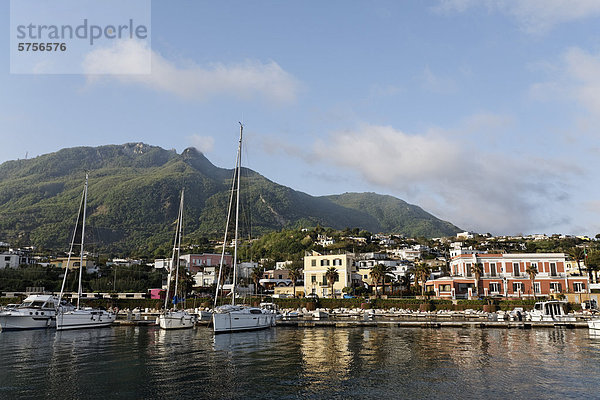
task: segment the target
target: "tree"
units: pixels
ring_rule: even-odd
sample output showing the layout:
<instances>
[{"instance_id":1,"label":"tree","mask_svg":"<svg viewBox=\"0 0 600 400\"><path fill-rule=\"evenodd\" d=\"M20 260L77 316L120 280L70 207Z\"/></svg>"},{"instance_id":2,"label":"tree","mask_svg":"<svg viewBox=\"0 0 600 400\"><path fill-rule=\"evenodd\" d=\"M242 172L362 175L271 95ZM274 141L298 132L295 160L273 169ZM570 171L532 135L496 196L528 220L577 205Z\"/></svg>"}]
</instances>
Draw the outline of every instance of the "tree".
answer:
<instances>
[{"instance_id":1,"label":"tree","mask_svg":"<svg viewBox=\"0 0 600 400\"><path fill-rule=\"evenodd\" d=\"M414 271L416 283L421 282L421 294L425 296L425 285L427 280L431 274L431 268L428 264L424 262L420 262L415 266Z\"/></svg>"},{"instance_id":2,"label":"tree","mask_svg":"<svg viewBox=\"0 0 600 400\"><path fill-rule=\"evenodd\" d=\"M526 273L528 274L531 281L531 285L533 296L534 294L534 300L536 297L534 285L536 276L538 273L537 266L535 265L529 265L526 269Z\"/></svg>"},{"instance_id":3,"label":"tree","mask_svg":"<svg viewBox=\"0 0 600 400\"><path fill-rule=\"evenodd\" d=\"M376 291L376 295L379 296L378 287L379 282L382 281L383 291L385 294L385 282L386 278L393 278L392 270L393 271L392 267L382 264L376 264L371 270L370 274L375 286Z\"/></svg>"},{"instance_id":4,"label":"tree","mask_svg":"<svg viewBox=\"0 0 600 400\"><path fill-rule=\"evenodd\" d=\"M483 264L478 262L476 263L471 264L471 271L474 276L475 280L475 291L477 296L479 296L479 281L481 277L483 274Z\"/></svg>"},{"instance_id":5,"label":"tree","mask_svg":"<svg viewBox=\"0 0 600 400\"><path fill-rule=\"evenodd\" d=\"M598 250L592 250L589 254L587 260L587 267L591 275L591 271L593 271L595 276L595 281L597 284L598 280L598 272L600 269L600 251ZM591 278L590 280L590 284L592 282Z\"/></svg>"},{"instance_id":6,"label":"tree","mask_svg":"<svg viewBox=\"0 0 600 400\"><path fill-rule=\"evenodd\" d=\"M296 297L296 282L302 275L303 266L301 262L295 261L289 265L287 269L289 278L292 280L293 288L293 296Z\"/></svg>"},{"instance_id":7,"label":"tree","mask_svg":"<svg viewBox=\"0 0 600 400\"><path fill-rule=\"evenodd\" d=\"M329 267L326 271L325 276L331 289L331 294L332 298L335 298L335 295L333 287L335 282L339 279L339 273L336 268L332 266L333 267Z\"/></svg>"},{"instance_id":8,"label":"tree","mask_svg":"<svg viewBox=\"0 0 600 400\"><path fill-rule=\"evenodd\" d=\"M569 249L567 253L569 255L577 262L577 264L580 276L583 276L582 270L581 268L580 261L584 259L585 257L585 252L584 248L580 247L574 247L570 249ZM591 279L591 272L590 274L590 281Z\"/></svg>"},{"instance_id":9,"label":"tree","mask_svg":"<svg viewBox=\"0 0 600 400\"><path fill-rule=\"evenodd\" d=\"M254 283L256 292L256 294L258 294L259 282L262 277L264 272L264 268L261 266L255 266L257 267L253 267L250 277Z\"/></svg>"}]
</instances>

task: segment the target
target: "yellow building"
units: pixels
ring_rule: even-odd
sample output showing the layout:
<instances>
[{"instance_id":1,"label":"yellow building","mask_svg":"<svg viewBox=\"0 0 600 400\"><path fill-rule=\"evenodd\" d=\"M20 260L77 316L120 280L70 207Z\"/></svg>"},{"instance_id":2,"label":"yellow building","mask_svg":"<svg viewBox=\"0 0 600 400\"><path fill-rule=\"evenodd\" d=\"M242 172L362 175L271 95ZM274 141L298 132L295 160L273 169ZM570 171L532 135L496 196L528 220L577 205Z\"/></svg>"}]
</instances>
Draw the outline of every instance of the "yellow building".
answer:
<instances>
[{"instance_id":1,"label":"yellow building","mask_svg":"<svg viewBox=\"0 0 600 400\"><path fill-rule=\"evenodd\" d=\"M67 267L67 261L69 261L69 269L78 269L80 265L80 257L71 257L70 262L67 257L60 257L51 261L50 264L56 267L63 268ZM89 260L84 257L83 262L83 267L87 269L88 268L92 268L96 266L93 260Z\"/></svg>"},{"instance_id":2,"label":"yellow building","mask_svg":"<svg viewBox=\"0 0 600 400\"><path fill-rule=\"evenodd\" d=\"M326 276L327 268L335 267L339 275L338 280L334 283L333 288L336 297L341 297L343 288L352 286L353 280L357 282L360 281L357 271L354 254L343 254L323 255L313 251L313 253L304 257L304 291L306 295L315 294L321 297L331 297L329 285Z\"/></svg>"}]
</instances>

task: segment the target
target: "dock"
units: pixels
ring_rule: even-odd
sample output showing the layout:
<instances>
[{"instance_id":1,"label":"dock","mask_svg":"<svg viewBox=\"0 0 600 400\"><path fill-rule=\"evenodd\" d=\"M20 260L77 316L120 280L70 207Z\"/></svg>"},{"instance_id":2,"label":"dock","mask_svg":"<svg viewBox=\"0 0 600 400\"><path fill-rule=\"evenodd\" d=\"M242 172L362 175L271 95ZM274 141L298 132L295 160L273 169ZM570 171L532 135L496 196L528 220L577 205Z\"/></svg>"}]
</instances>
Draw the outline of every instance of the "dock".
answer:
<instances>
[{"instance_id":1,"label":"dock","mask_svg":"<svg viewBox=\"0 0 600 400\"><path fill-rule=\"evenodd\" d=\"M527 321L425 321L421 320L403 321L378 320L374 321L352 320L299 320L281 320L277 321L277 326L286 327L311 328L338 328L361 327L395 328L427 328L431 329L448 328L476 328L523 329L563 327L571 329L580 328L588 329L587 322L583 321L565 322Z\"/></svg>"}]
</instances>

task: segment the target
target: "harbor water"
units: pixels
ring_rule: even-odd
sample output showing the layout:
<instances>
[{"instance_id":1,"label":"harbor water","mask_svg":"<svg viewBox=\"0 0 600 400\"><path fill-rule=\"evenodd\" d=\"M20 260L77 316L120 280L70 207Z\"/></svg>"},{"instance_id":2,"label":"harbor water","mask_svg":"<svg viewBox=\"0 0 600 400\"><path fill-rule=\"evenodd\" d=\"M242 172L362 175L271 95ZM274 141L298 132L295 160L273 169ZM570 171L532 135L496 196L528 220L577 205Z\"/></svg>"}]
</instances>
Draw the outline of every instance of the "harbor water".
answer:
<instances>
[{"instance_id":1,"label":"harbor water","mask_svg":"<svg viewBox=\"0 0 600 400\"><path fill-rule=\"evenodd\" d=\"M506 329L486 329L354 328L294 328L278 327L270 330L214 336L206 327L177 331L164 331L154 327L121 326L100 329L58 332L51 330L0 333L0 398L5 399L231 399L271 399L426 398L491 398L532 399L597 398L600 393L600 338L585 329L572 330L561 328L528 330Z\"/></svg>"}]
</instances>

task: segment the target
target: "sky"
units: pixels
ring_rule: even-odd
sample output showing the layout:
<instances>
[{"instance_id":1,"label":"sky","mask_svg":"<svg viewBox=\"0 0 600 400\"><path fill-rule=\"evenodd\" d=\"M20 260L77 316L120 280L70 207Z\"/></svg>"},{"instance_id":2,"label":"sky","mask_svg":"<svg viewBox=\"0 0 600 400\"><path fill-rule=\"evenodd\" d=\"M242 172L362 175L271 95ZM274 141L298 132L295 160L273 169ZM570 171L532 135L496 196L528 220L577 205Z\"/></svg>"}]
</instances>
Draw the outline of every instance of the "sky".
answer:
<instances>
[{"instance_id":1,"label":"sky","mask_svg":"<svg viewBox=\"0 0 600 400\"><path fill-rule=\"evenodd\" d=\"M11 74L9 37L0 44L0 162L51 153L67 147L141 142L179 151L194 146L218 167L233 168L240 120L245 124L244 164L276 182L316 196L349 192L374 192L396 196L466 230L497 235L552 233L595 235L600 232L600 188L597 177L600 161L600 4L597 0L568 0L310 1L169 1L151 2L151 47L136 41L121 42L112 48L92 47L79 74ZM0 32L10 32L9 1L0 2ZM151 59L151 74L137 74L133 69L147 56Z\"/></svg>"}]
</instances>

